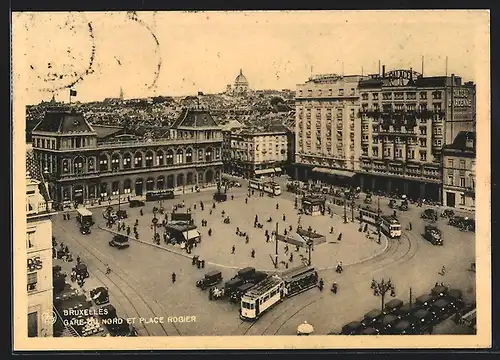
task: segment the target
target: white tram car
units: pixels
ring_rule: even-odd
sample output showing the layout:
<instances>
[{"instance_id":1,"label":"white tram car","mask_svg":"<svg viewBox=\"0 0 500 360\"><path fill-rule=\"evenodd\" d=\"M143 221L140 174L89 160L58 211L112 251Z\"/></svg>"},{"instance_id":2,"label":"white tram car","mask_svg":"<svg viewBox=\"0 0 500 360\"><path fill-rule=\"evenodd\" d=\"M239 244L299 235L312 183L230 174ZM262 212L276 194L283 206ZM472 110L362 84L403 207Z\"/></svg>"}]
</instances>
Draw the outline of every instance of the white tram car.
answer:
<instances>
[{"instance_id":1,"label":"white tram car","mask_svg":"<svg viewBox=\"0 0 500 360\"><path fill-rule=\"evenodd\" d=\"M269 277L256 285L241 297L240 319L248 321L254 321L267 311L287 298L291 297L316 286L318 279L318 274L312 266L302 265L286 271L279 275L274 275Z\"/></svg>"},{"instance_id":2,"label":"white tram car","mask_svg":"<svg viewBox=\"0 0 500 360\"><path fill-rule=\"evenodd\" d=\"M249 188L275 195L276 196L281 195L281 189L280 185L276 183L271 181L249 180Z\"/></svg>"},{"instance_id":3,"label":"white tram car","mask_svg":"<svg viewBox=\"0 0 500 360\"><path fill-rule=\"evenodd\" d=\"M359 211L359 219L364 222L376 225L379 220L380 222L380 227L382 232L387 236L392 239L401 237L401 225L399 221L394 216L390 215L379 215L378 210L367 207L362 207Z\"/></svg>"}]
</instances>

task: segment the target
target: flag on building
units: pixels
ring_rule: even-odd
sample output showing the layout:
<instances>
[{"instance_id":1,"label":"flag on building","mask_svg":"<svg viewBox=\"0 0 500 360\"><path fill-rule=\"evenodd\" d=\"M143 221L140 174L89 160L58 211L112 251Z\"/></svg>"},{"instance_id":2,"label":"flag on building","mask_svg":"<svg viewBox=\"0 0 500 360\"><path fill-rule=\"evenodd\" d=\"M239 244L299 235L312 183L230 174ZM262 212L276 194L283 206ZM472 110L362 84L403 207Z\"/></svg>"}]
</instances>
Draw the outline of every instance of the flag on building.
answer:
<instances>
[{"instance_id":1,"label":"flag on building","mask_svg":"<svg viewBox=\"0 0 500 360\"><path fill-rule=\"evenodd\" d=\"M77 96L77 91L75 90L70 89L70 96L73 96L71 97L76 96Z\"/></svg>"}]
</instances>

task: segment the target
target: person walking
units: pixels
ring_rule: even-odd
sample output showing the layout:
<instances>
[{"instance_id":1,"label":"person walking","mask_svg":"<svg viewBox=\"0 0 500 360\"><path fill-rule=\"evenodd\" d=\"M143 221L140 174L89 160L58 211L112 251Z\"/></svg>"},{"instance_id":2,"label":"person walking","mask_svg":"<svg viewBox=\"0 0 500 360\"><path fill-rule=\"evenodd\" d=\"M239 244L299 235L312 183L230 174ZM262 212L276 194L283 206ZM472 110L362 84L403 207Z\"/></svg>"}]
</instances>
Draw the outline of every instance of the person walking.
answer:
<instances>
[{"instance_id":1,"label":"person walking","mask_svg":"<svg viewBox=\"0 0 500 360\"><path fill-rule=\"evenodd\" d=\"M171 276L172 280L172 283L175 283L176 281L176 274L174 271Z\"/></svg>"},{"instance_id":2,"label":"person walking","mask_svg":"<svg viewBox=\"0 0 500 360\"><path fill-rule=\"evenodd\" d=\"M255 251L253 248L251 251L251 257L254 258L255 258Z\"/></svg>"},{"instance_id":3,"label":"person walking","mask_svg":"<svg viewBox=\"0 0 500 360\"><path fill-rule=\"evenodd\" d=\"M235 254L235 245L232 246L231 254Z\"/></svg>"}]
</instances>

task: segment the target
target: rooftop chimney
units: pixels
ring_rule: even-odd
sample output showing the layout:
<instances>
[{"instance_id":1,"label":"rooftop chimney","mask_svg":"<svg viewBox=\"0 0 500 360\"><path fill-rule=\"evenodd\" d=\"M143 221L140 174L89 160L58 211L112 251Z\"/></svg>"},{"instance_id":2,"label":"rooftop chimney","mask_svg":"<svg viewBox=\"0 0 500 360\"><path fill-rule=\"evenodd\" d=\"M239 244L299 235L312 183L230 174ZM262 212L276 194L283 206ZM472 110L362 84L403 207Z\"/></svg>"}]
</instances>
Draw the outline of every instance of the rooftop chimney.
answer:
<instances>
[{"instance_id":1,"label":"rooftop chimney","mask_svg":"<svg viewBox=\"0 0 500 360\"><path fill-rule=\"evenodd\" d=\"M382 65L382 76L384 79L385 75L385 65Z\"/></svg>"}]
</instances>

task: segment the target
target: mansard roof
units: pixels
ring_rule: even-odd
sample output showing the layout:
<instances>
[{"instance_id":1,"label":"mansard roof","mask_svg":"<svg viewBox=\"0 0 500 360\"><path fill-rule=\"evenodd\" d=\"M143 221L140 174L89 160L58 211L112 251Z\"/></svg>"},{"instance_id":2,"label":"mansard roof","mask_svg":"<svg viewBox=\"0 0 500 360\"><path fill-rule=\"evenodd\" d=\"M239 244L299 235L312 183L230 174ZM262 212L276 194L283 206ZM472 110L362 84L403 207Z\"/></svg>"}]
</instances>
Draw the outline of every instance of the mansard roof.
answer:
<instances>
[{"instance_id":1,"label":"mansard roof","mask_svg":"<svg viewBox=\"0 0 500 360\"><path fill-rule=\"evenodd\" d=\"M40 131L45 132L49 132L63 134L94 133L96 133L89 122L85 119L81 113L70 111L63 111L60 110L56 111L47 111L43 119L33 128L32 132Z\"/></svg>"},{"instance_id":2,"label":"mansard roof","mask_svg":"<svg viewBox=\"0 0 500 360\"><path fill-rule=\"evenodd\" d=\"M179 117L172 126L172 128L186 127L193 128L219 127L218 125L207 110L199 109L186 109L182 111Z\"/></svg>"}]
</instances>

